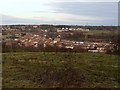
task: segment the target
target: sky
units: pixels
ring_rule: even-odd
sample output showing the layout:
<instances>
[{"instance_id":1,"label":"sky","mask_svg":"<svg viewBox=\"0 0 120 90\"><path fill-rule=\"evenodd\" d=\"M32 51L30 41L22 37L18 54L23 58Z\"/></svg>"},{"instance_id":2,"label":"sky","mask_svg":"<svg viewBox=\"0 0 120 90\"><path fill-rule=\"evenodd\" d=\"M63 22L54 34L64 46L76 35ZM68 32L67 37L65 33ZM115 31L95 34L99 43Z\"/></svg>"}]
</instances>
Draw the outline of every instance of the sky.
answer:
<instances>
[{"instance_id":1,"label":"sky","mask_svg":"<svg viewBox=\"0 0 120 90\"><path fill-rule=\"evenodd\" d=\"M0 24L4 25L21 24L57 24L74 25L113 25L118 25L118 0L0 0Z\"/></svg>"}]
</instances>

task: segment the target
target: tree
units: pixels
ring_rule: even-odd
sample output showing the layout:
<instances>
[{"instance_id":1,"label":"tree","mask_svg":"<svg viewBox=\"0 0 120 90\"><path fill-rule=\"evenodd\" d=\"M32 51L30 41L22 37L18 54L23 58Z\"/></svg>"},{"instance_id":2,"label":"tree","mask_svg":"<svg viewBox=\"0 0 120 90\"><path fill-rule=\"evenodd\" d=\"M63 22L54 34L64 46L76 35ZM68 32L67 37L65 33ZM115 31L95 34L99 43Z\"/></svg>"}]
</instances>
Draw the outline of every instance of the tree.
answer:
<instances>
[{"instance_id":1,"label":"tree","mask_svg":"<svg viewBox=\"0 0 120 90\"><path fill-rule=\"evenodd\" d=\"M114 34L113 42L116 46L115 49L114 54L119 54L120 56L120 35L119 26L116 34Z\"/></svg>"}]
</instances>

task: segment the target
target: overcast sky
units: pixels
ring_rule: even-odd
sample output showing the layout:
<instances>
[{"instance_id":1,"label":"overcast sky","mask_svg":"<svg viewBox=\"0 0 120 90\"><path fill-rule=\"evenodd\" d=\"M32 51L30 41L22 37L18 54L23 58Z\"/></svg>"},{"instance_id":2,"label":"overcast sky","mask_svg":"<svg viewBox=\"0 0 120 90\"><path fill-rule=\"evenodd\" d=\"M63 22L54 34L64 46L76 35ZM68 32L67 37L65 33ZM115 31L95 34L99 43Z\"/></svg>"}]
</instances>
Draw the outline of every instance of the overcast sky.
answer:
<instances>
[{"instance_id":1,"label":"overcast sky","mask_svg":"<svg viewBox=\"0 0 120 90\"><path fill-rule=\"evenodd\" d=\"M78 25L117 25L118 23L118 0L0 0L0 20L1 20L0 24L61 24Z\"/></svg>"}]
</instances>

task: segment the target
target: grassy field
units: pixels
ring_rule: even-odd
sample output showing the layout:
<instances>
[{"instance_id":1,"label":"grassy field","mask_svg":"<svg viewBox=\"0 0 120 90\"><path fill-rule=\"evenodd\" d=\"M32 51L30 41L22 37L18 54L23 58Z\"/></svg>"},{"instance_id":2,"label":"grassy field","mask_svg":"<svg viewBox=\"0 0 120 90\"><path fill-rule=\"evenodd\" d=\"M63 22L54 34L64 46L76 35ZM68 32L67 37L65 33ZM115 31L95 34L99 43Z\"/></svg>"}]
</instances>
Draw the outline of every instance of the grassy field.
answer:
<instances>
[{"instance_id":1,"label":"grassy field","mask_svg":"<svg viewBox=\"0 0 120 90\"><path fill-rule=\"evenodd\" d=\"M2 53L0 53L0 58L1 56L0 61L0 90L2 87Z\"/></svg>"},{"instance_id":2,"label":"grassy field","mask_svg":"<svg viewBox=\"0 0 120 90\"><path fill-rule=\"evenodd\" d=\"M109 30L91 30L87 33L99 34L104 33L104 34L108 34L112 32Z\"/></svg>"},{"instance_id":3,"label":"grassy field","mask_svg":"<svg viewBox=\"0 0 120 90\"><path fill-rule=\"evenodd\" d=\"M95 53L53 53L55 52L50 53L46 52L47 53L41 52L21 52L17 53L3 53L3 88L49 88L58 87L65 88L63 87L72 88L95 88L93 87L102 88L118 88L119 86L118 80L120 81L118 77L119 73L118 72L118 65L120 62L120 56L114 55L103 54Z\"/></svg>"}]
</instances>

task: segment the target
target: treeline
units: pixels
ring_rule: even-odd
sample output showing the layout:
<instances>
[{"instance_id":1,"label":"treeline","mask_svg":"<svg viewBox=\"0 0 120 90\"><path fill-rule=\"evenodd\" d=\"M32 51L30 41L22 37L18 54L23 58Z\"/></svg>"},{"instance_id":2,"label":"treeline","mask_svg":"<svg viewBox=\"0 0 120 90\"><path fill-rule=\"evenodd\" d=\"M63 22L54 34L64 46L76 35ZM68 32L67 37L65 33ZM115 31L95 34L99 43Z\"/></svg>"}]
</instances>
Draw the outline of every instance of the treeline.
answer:
<instances>
[{"instance_id":1,"label":"treeline","mask_svg":"<svg viewBox=\"0 0 120 90\"><path fill-rule=\"evenodd\" d=\"M60 28L72 28L70 27L76 28L80 28L94 30L115 30L119 27L117 26L85 26L71 25L48 25L44 24L42 25L36 25L34 26L37 26L37 28L45 29L49 29ZM22 29L20 28L29 29L27 28L35 29L33 27L34 25L5 25L1 26L4 27L10 27L12 29Z\"/></svg>"},{"instance_id":2,"label":"treeline","mask_svg":"<svg viewBox=\"0 0 120 90\"><path fill-rule=\"evenodd\" d=\"M30 46L24 47L26 46L20 46L16 44L9 46L5 45L5 43L2 43L2 51L3 53L8 52L86 52L88 51L78 47L73 48L75 49L64 48L66 47L61 47L61 48L57 46L51 46L47 45L46 47L43 47L43 45L39 45L38 47Z\"/></svg>"},{"instance_id":3,"label":"treeline","mask_svg":"<svg viewBox=\"0 0 120 90\"><path fill-rule=\"evenodd\" d=\"M114 36L113 41L118 47L118 49L113 53L120 55L120 32L119 30L117 35L115 35L115 38Z\"/></svg>"},{"instance_id":4,"label":"treeline","mask_svg":"<svg viewBox=\"0 0 120 90\"><path fill-rule=\"evenodd\" d=\"M42 46L44 45L39 45L38 47L30 46L24 47L26 46L20 46L16 44L10 46L6 45L3 43L2 44L2 53L11 52L80 52L78 53L88 52L88 50L86 49L81 48L78 46L79 47L74 47L73 49L62 47L61 48L57 46L49 46L49 45L45 47ZM106 53L109 54L120 54L120 43L117 43L118 47L118 49L115 49L114 52L111 52L111 50L109 48Z\"/></svg>"}]
</instances>

